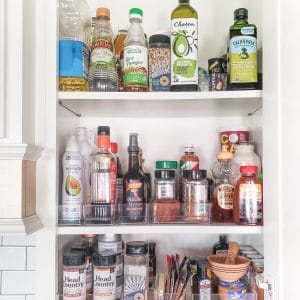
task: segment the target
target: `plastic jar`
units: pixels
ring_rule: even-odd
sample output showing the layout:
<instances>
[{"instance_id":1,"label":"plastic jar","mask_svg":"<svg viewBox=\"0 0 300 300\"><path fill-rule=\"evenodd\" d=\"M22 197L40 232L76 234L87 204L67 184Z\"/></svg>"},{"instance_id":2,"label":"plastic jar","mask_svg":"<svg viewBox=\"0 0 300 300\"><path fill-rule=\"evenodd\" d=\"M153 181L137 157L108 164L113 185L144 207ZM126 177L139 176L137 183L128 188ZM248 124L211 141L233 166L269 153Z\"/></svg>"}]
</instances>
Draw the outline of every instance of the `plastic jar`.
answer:
<instances>
[{"instance_id":1,"label":"plastic jar","mask_svg":"<svg viewBox=\"0 0 300 300\"><path fill-rule=\"evenodd\" d=\"M170 89L171 64L170 40L169 36L161 34L158 34L150 36L149 41L149 48L148 52L149 58L149 85L150 91L169 91Z\"/></svg>"},{"instance_id":2,"label":"plastic jar","mask_svg":"<svg viewBox=\"0 0 300 300\"><path fill-rule=\"evenodd\" d=\"M246 299L247 288L246 285L245 281L239 280L241 281L233 282L227 282L219 280L218 291L220 299L221 300L229 300L242 299Z\"/></svg>"},{"instance_id":3,"label":"plastic jar","mask_svg":"<svg viewBox=\"0 0 300 300\"><path fill-rule=\"evenodd\" d=\"M120 234L99 234L98 237L98 252L100 253L104 251L110 251L116 254L117 254L116 269L116 278L117 282L116 287L116 299L121 299L122 297L123 284L124 276L123 274L124 270L124 261L123 246L122 235Z\"/></svg>"},{"instance_id":4,"label":"plastic jar","mask_svg":"<svg viewBox=\"0 0 300 300\"><path fill-rule=\"evenodd\" d=\"M208 189L207 170L185 170L183 173L183 191L184 213L185 221L194 223L203 222L208 222L210 216L208 202Z\"/></svg>"},{"instance_id":5,"label":"plastic jar","mask_svg":"<svg viewBox=\"0 0 300 300\"><path fill-rule=\"evenodd\" d=\"M93 285L93 300L116 300L116 261L117 259L116 254L110 251L105 251L100 253L96 253L93 257L93 265L94 267L93 272L94 276Z\"/></svg>"},{"instance_id":6,"label":"plastic jar","mask_svg":"<svg viewBox=\"0 0 300 300\"><path fill-rule=\"evenodd\" d=\"M149 280L149 275L148 271L149 265L148 249L148 245L146 242L138 241L133 241L126 244L126 253L124 261L124 300L141 299L147 300L148 296Z\"/></svg>"},{"instance_id":7,"label":"plastic jar","mask_svg":"<svg viewBox=\"0 0 300 300\"><path fill-rule=\"evenodd\" d=\"M86 274L85 257L85 253L73 252L65 252L63 255L63 300L69 300L73 299L80 300L86 300Z\"/></svg>"}]
</instances>

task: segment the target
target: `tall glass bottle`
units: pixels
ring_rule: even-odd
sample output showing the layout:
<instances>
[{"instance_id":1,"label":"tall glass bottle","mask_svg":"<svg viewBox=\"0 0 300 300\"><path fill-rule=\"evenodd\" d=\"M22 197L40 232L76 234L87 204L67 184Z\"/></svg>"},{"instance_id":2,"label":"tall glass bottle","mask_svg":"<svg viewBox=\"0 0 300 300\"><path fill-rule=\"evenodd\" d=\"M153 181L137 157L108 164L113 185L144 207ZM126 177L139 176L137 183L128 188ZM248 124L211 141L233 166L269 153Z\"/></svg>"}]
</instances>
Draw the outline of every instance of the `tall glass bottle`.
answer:
<instances>
[{"instance_id":1,"label":"tall glass bottle","mask_svg":"<svg viewBox=\"0 0 300 300\"><path fill-rule=\"evenodd\" d=\"M85 43L85 25L90 16L89 17L90 11L89 6L85 0L60 0L59 3L59 91L89 91L88 82L88 71L89 49Z\"/></svg>"},{"instance_id":2,"label":"tall glass bottle","mask_svg":"<svg viewBox=\"0 0 300 300\"><path fill-rule=\"evenodd\" d=\"M123 180L123 215L129 223L140 222L144 221L146 199L147 197L146 192L147 188L146 187L145 176L140 169L139 162L139 156L138 135L134 133L130 133L130 140L128 148L129 159L129 163L128 170L125 174Z\"/></svg>"},{"instance_id":3,"label":"tall glass bottle","mask_svg":"<svg viewBox=\"0 0 300 300\"><path fill-rule=\"evenodd\" d=\"M127 36L124 42L124 90L131 92L143 92L148 91L148 52L146 40L144 33L143 26L142 28L143 11L138 8L131 8L129 12L130 25Z\"/></svg>"},{"instance_id":4,"label":"tall glass bottle","mask_svg":"<svg viewBox=\"0 0 300 300\"><path fill-rule=\"evenodd\" d=\"M190 0L179 0L179 4L173 11L171 15L171 91L198 91L198 15L195 9L189 5Z\"/></svg>"},{"instance_id":5,"label":"tall glass bottle","mask_svg":"<svg viewBox=\"0 0 300 300\"><path fill-rule=\"evenodd\" d=\"M113 34L110 22L110 13L109 9L102 7L97 9L96 15L97 15L93 36L91 50L89 77L90 91L117 91L118 87L118 78L116 68L116 64L114 55L113 40Z\"/></svg>"},{"instance_id":6,"label":"tall glass bottle","mask_svg":"<svg viewBox=\"0 0 300 300\"><path fill-rule=\"evenodd\" d=\"M110 128L107 126L98 126L98 152L92 156L91 163L91 201L92 205L96 205L93 209L93 218L99 220L99 223L110 223L114 213L114 208L116 192L116 182L117 164L116 157L111 153L110 148Z\"/></svg>"},{"instance_id":7,"label":"tall glass bottle","mask_svg":"<svg viewBox=\"0 0 300 300\"><path fill-rule=\"evenodd\" d=\"M139 163L140 169L145 176L145 180L146 184L147 192L146 191L147 196L146 201L147 203L150 202L151 198L151 175L149 170L145 169L144 165L143 152L141 148L139 150Z\"/></svg>"},{"instance_id":8,"label":"tall glass bottle","mask_svg":"<svg viewBox=\"0 0 300 300\"><path fill-rule=\"evenodd\" d=\"M230 28L229 55L229 89L256 89L258 85L257 49L257 29L255 25L248 23L248 10L244 8L240 8L234 11L234 24Z\"/></svg>"}]
</instances>

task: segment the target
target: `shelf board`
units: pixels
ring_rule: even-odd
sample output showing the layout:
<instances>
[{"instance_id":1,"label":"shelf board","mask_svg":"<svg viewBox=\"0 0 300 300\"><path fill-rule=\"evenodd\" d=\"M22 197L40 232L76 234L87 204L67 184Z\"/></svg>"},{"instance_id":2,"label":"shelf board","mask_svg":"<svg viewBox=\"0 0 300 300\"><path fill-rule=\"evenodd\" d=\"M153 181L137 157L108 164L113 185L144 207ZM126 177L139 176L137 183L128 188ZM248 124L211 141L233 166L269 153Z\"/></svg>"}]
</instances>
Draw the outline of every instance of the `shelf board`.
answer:
<instances>
[{"instance_id":1,"label":"shelf board","mask_svg":"<svg viewBox=\"0 0 300 300\"><path fill-rule=\"evenodd\" d=\"M141 93L123 92L59 92L58 96L60 103L77 113L84 116L128 117L190 117L205 116L209 115L214 116L224 116L247 115L262 106L262 91L258 90L248 90L246 91L231 91L209 92L148 92Z\"/></svg>"},{"instance_id":2,"label":"shelf board","mask_svg":"<svg viewBox=\"0 0 300 300\"><path fill-rule=\"evenodd\" d=\"M142 234L146 232L153 234L184 234L188 233L201 234L218 234L222 233L231 234L263 234L263 226L238 226L233 224L219 225L221 224L199 225L182 224L174 225L175 224L167 225L163 225L132 225L110 226L63 226L57 227L57 235L92 234L106 234L110 233L115 234Z\"/></svg>"}]
</instances>

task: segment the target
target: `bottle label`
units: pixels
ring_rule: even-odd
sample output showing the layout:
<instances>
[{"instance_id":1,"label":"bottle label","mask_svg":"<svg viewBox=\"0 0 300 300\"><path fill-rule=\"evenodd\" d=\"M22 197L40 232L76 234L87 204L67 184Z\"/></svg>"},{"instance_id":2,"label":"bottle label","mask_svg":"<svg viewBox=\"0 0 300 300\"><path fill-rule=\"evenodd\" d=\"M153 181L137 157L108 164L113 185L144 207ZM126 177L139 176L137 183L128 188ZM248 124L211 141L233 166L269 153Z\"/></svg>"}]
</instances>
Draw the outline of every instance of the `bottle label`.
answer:
<instances>
[{"instance_id":1,"label":"bottle label","mask_svg":"<svg viewBox=\"0 0 300 300\"><path fill-rule=\"evenodd\" d=\"M259 184L245 183L247 184L240 184L239 193L240 221L249 224L255 224L262 219L263 213L262 190L261 185Z\"/></svg>"},{"instance_id":2,"label":"bottle label","mask_svg":"<svg viewBox=\"0 0 300 300\"><path fill-rule=\"evenodd\" d=\"M117 178L117 163L113 161L111 161L110 167L110 171L111 189L111 203L114 204L116 203L116 196Z\"/></svg>"},{"instance_id":3,"label":"bottle label","mask_svg":"<svg viewBox=\"0 0 300 300\"><path fill-rule=\"evenodd\" d=\"M200 299L203 300L210 300L211 298L211 284L210 280L206 279L199 281L199 291Z\"/></svg>"},{"instance_id":4,"label":"bottle label","mask_svg":"<svg viewBox=\"0 0 300 300\"><path fill-rule=\"evenodd\" d=\"M125 277L124 287L125 295L124 295L125 300L135 300L137 299L142 300L146 300L147 298L146 292L147 268L146 266L127 266L125 272L126 276Z\"/></svg>"},{"instance_id":5,"label":"bottle label","mask_svg":"<svg viewBox=\"0 0 300 300\"><path fill-rule=\"evenodd\" d=\"M92 294L93 288L93 272L92 257L88 256L86 258L86 293L88 294Z\"/></svg>"},{"instance_id":6,"label":"bottle label","mask_svg":"<svg viewBox=\"0 0 300 300\"><path fill-rule=\"evenodd\" d=\"M124 86L138 85L141 86L148 87L148 52L147 48L142 46L136 45L131 45L133 46L128 46L124 48Z\"/></svg>"},{"instance_id":7,"label":"bottle label","mask_svg":"<svg viewBox=\"0 0 300 300\"><path fill-rule=\"evenodd\" d=\"M63 299L78 300L85 300L86 298L86 274L85 269L82 269L74 267L73 269L64 269L63 274Z\"/></svg>"},{"instance_id":8,"label":"bottle label","mask_svg":"<svg viewBox=\"0 0 300 300\"><path fill-rule=\"evenodd\" d=\"M220 184L217 188L217 200L219 207L225 210L232 210L233 208L234 189L235 189L233 185L231 184Z\"/></svg>"},{"instance_id":9,"label":"bottle label","mask_svg":"<svg viewBox=\"0 0 300 300\"><path fill-rule=\"evenodd\" d=\"M144 183L139 180L129 180L129 182L126 182L126 204L124 208L126 212L124 214L130 218L139 217L144 217L144 210L145 212L144 201Z\"/></svg>"},{"instance_id":10,"label":"bottle label","mask_svg":"<svg viewBox=\"0 0 300 300\"><path fill-rule=\"evenodd\" d=\"M207 205L208 201L208 189L207 185L199 184L191 184L191 189L187 188L187 196L191 198L186 202L187 204L186 205L190 206L191 214L191 216L200 216L205 215L208 213L208 209Z\"/></svg>"},{"instance_id":11,"label":"bottle label","mask_svg":"<svg viewBox=\"0 0 300 300\"><path fill-rule=\"evenodd\" d=\"M171 85L194 84L198 85L198 20L194 18L185 18L181 19L173 19L171 22Z\"/></svg>"},{"instance_id":12,"label":"bottle label","mask_svg":"<svg viewBox=\"0 0 300 300\"><path fill-rule=\"evenodd\" d=\"M115 59L113 53L113 45L111 41L107 39L103 38L95 38L92 43L91 50L90 68L105 68L113 70L115 70Z\"/></svg>"},{"instance_id":13,"label":"bottle label","mask_svg":"<svg viewBox=\"0 0 300 300\"><path fill-rule=\"evenodd\" d=\"M229 48L230 58L230 83L254 83L258 81L257 74L257 39L252 36L236 36L231 38Z\"/></svg>"},{"instance_id":14,"label":"bottle label","mask_svg":"<svg viewBox=\"0 0 300 300\"><path fill-rule=\"evenodd\" d=\"M180 161L180 169L181 171L188 170L199 170L199 162L197 161Z\"/></svg>"},{"instance_id":15,"label":"bottle label","mask_svg":"<svg viewBox=\"0 0 300 300\"><path fill-rule=\"evenodd\" d=\"M88 47L84 43L80 41L70 40L59 40L59 77L75 77L88 79L88 73L89 61L90 53Z\"/></svg>"},{"instance_id":16,"label":"bottle label","mask_svg":"<svg viewBox=\"0 0 300 300\"><path fill-rule=\"evenodd\" d=\"M96 300L115 300L116 298L116 272L115 267L95 267L94 265L94 288L93 299Z\"/></svg>"}]
</instances>

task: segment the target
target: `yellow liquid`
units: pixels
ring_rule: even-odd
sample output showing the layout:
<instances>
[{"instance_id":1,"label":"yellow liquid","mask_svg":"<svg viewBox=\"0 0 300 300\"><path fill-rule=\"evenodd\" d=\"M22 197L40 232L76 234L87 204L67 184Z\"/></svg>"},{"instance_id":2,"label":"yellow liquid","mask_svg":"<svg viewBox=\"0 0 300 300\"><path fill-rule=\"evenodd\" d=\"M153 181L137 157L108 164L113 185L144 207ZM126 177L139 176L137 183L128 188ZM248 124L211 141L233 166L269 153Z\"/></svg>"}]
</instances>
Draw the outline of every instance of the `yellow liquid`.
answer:
<instances>
[{"instance_id":1,"label":"yellow liquid","mask_svg":"<svg viewBox=\"0 0 300 300\"><path fill-rule=\"evenodd\" d=\"M76 77L60 77L59 80L59 91L76 92L89 91L88 81L84 78Z\"/></svg>"}]
</instances>

